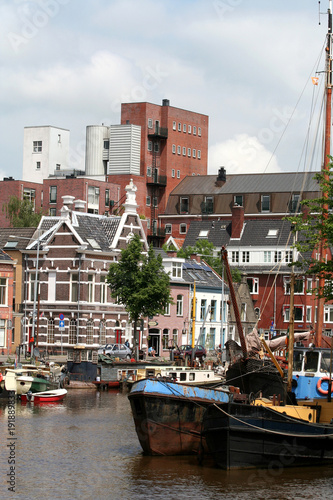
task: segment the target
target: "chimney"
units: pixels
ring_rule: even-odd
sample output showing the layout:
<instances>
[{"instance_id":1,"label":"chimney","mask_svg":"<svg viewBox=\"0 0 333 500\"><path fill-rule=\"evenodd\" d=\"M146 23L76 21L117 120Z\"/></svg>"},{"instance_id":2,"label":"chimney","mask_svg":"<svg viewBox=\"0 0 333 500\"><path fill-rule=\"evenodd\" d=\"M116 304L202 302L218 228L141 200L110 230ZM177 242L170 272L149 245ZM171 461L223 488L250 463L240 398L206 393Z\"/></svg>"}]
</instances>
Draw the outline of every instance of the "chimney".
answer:
<instances>
[{"instance_id":1,"label":"chimney","mask_svg":"<svg viewBox=\"0 0 333 500\"><path fill-rule=\"evenodd\" d=\"M195 252L194 254L191 254L190 257L191 260L194 260L199 263L201 262L201 258L199 254L198 256Z\"/></svg>"},{"instance_id":2,"label":"chimney","mask_svg":"<svg viewBox=\"0 0 333 500\"><path fill-rule=\"evenodd\" d=\"M215 184L220 187L226 182L226 169L223 167L221 167L218 172L218 177L217 175L216 183Z\"/></svg>"},{"instance_id":3,"label":"chimney","mask_svg":"<svg viewBox=\"0 0 333 500\"><path fill-rule=\"evenodd\" d=\"M77 199L77 200L74 201L74 205L75 211L80 212L85 212L86 210L86 201Z\"/></svg>"},{"instance_id":4,"label":"chimney","mask_svg":"<svg viewBox=\"0 0 333 500\"><path fill-rule=\"evenodd\" d=\"M67 206L69 210L71 209L74 201L75 197L70 195L64 195L66 196L62 196L63 204L65 206Z\"/></svg>"},{"instance_id":5,"label":"chimney","mask_svg":"<svg viewBox=\"0 0 333 500\"><path fill-rule=\"evenodd\" d=\"M170 101L167 99L163 99L162 102L162 106L168 106L170 105Z\"/></svg>"},{"instance_id":6,"label":"chimney","mask_svg":"<svg viewBox=\"0 0 333 500\"><path fill-rule=\"evenodd\" d=\"M238 239L240 238L244 223L244 206L234 205L232 208L232 215L231 234L231 238L235 238Z\"/></svg>"}]
</instances>

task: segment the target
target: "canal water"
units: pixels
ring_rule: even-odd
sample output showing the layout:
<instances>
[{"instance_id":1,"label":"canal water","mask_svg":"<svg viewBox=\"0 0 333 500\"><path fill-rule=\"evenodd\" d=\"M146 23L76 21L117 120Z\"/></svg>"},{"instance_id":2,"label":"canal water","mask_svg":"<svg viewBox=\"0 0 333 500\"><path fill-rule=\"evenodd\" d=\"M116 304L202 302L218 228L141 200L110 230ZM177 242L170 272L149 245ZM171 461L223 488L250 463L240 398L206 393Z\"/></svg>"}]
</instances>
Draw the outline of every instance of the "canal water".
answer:
<instances>
[{"instance_id":1,"label":"canal water","mask_svg":"<svg viewBox=\"0 0 333 500\"><path fill-rule=\"evenodd\" d=\"M119 392L101 392L82 390L69 390L65 400L59 404L36 405L16 403L14 412L5 400L0 400L0 499L44 500L91 499L119 499L123 500L150 499L248 499L333 499L333 467L318 467L299 469L284 469L280 467L273 467L267 470L226 472L215 468L209 462L200 467L195 457L143 457L135 431L127 395ZM15 492L8 490L11 479ZM9 422L14 422L15 428L7 426ZM9 458L14 461L14 465L7 464Z\"/></svg>"}]
</instances>

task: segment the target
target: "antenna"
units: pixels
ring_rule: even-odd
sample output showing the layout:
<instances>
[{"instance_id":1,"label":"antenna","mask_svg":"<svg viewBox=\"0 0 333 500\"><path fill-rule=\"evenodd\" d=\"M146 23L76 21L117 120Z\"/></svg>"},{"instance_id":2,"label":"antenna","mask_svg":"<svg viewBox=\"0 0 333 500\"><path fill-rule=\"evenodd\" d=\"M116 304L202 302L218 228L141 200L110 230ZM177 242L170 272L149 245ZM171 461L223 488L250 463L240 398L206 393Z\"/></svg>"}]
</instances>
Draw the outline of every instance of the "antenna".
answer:
<instances>
[{"instance_id":1,"label":"antenna","mask_svg":"<svg viewBox=\"0 0 333 500\"><path fill-rule=\"evenodd\" d=\"M318 1L318 9L319 21L319 25L321 25L320 18L320 13L321 15L320 10L320 1Z\"/></svg>"}]
</instances>

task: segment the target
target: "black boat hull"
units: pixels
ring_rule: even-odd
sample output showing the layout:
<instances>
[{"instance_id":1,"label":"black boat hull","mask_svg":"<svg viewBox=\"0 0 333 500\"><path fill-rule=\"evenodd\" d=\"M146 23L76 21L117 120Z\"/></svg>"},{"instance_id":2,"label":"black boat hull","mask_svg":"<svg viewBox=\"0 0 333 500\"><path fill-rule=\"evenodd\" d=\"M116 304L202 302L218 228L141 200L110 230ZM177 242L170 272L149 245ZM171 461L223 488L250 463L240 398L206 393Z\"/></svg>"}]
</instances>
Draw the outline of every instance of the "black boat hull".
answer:
<instances>
[{"instance_id":1,"label":"black boat hull","mask_svg":"<svg viewBox=\"0 0 333 500\"><path fill-rule=\"evenodd\" d=\"M245 468L279 468L298 466L310 466L333 462L333 425L313 424L292 418L265 407L232 403L209 406L203 418L203 433L209 450L212 454L216 465L224 469Z\"/></svg>"}]
</instances>

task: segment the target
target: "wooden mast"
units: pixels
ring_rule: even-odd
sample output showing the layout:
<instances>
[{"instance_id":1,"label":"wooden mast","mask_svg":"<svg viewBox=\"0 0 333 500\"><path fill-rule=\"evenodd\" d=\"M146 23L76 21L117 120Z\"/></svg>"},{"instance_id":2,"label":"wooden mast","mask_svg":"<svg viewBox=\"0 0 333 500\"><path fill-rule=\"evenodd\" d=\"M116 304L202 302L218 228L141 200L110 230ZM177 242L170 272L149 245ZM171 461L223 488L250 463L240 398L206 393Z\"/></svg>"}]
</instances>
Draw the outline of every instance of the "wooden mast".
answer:
<instances>
[{"instance_id":1,"label":"wooden mast","mask_svg":"<svg viewBox=\"0 0 333 500\"><path fill-rule=\"evenodd\" d=\"M325 121L324 153L323 164L323 172L326 182L329 178L331 145L331 132L332 110L332 0L329 0L328 19L328 28L326 50L326 98ZM317 347L322 347L323 315L324 317L324 298L319 296L318 301L317 328L316 329L316 343ZM326 243L322 238L319 250L320 259L324 261L325 255L324 255ZM325 278L319 275L319 293L321 294L325 284ZM328 205L323 206L324 217L327 217L327 213ZM327 199L328 195L327 191L323 192L323 197Z\"/></svg>"}]
</instances>

